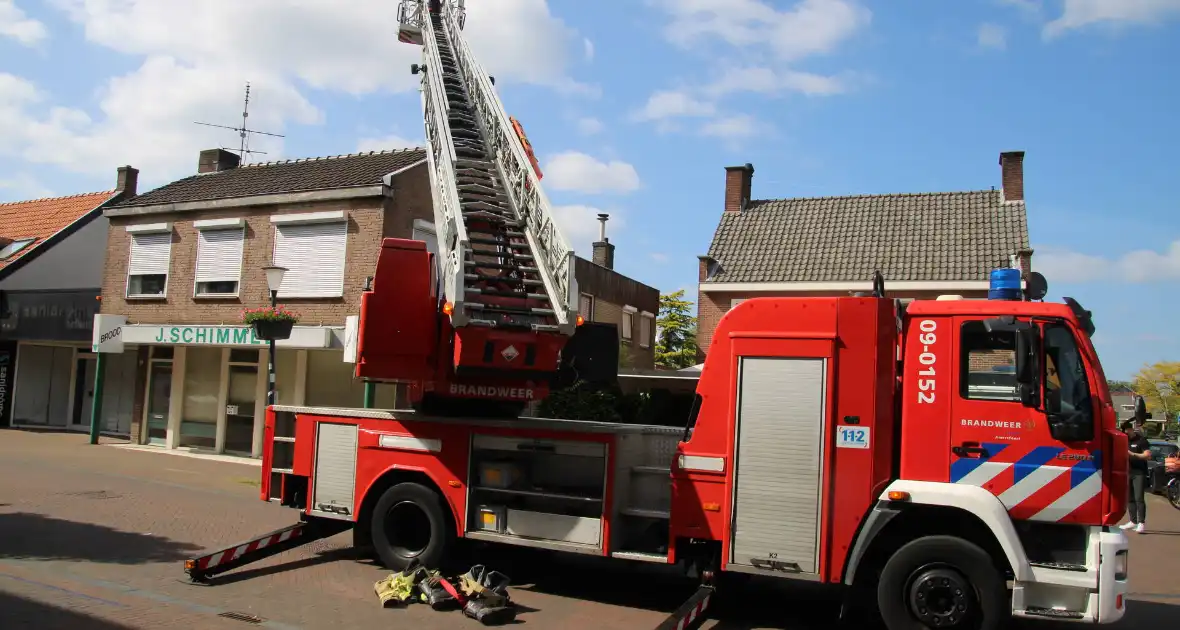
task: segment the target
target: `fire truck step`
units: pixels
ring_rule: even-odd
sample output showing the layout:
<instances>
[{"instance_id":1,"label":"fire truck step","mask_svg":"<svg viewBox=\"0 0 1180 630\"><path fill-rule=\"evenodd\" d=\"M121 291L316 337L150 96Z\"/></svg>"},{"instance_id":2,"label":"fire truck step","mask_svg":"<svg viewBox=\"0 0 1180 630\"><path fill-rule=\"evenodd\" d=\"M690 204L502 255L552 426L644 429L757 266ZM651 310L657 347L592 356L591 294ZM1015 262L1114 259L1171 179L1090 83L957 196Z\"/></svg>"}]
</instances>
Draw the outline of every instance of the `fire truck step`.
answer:
<instances>
[{"instance_id":1,"label":"fire truck step","mask_svg":"<svg viewBox=\"0 0 1180 630\"><path fill-rule=\"evenodd\" d=\"M479 303L470 302L466 305L470 308L477 309L486 312L519 315L551 315L554 313L553 309L539 308L529 308L525 307L521 308L495 305L487 305Z\"/></svg>"},{"instance_id":2,"label":"fire truck step","mask_svg":"<svg viewBox=\"0 0 1180 630\"><path fill-rule=\"evenodd\" d=\"M220 574L323 538L326 538L347 530L352 526L351 522L328 519L318 519L305 521L273 531L250 540L199 556L184 561L184 569L193 583L208 585L210 578Z\"/></svg>"},{"instance_id":3,"label":"fire truck step","mask_svg":"<svg viewBox=\"0 0 1180 630\"><path fill-rule=\"evenodd\" d=\"M707 583L699 587L697 591L674 612L661 623L655 630L687 630L698 627L700 623L704 621L706 612L715 592L715 588Z\"/></svg>"},{"instance_id":4,"label":"fire truck step","mask_svg":"<svg viewBox=\"0 0 1180 630\"><path fill-rule=\"evenodd\" d=\"M515 278L511 277L504 277L481 274L467 273L464 279L471 281L498 282L508 284L522 284L526 286L542 286L543 282L540 280Z\"/></svg>"},{"instance_id":5,"label":"fire truck step","mask_svg":"<svg viewBox=\"0 0 1180 630\"><path fill-rule=\"evenodd\" d=\"M465 292L469 293L494 297L515 298L525 300L548 301L549 297L545 294L535 293L523 293L518 291L514 291L491 289L476 287L467 287Z\"/></svg>"},{"instance_id":6,"label":"fire truck step","mask_svg":"<svg viewBox=\"0 0 1180 630\"><path fill-rule=\"evenodd\" d=\"M1023 611L1025 615L1048 618L1067 619L1081 619L1085 617L1084 613L1076 611L1031 607Z\"/></svg>"}]
</instances>

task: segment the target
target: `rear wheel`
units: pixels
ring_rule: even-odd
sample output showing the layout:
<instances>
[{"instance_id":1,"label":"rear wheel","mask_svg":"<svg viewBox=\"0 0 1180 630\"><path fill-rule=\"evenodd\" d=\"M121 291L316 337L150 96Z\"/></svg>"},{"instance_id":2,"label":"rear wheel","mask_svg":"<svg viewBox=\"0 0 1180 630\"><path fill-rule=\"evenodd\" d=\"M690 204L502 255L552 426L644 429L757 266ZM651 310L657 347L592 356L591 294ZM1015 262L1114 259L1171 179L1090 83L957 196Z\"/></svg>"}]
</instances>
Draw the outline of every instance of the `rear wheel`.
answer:
<instances>
[{"instance_id":1,"label":"rear wheel","mask_svg":"<svg viewBox=\"0 0 1180 630\"><path fill-rule=\"evenodd\" d=\"M392 570L399 571L404 569L416 560L429 569L437 569L453 546L454 534L447 517L445 503L437 492L418 483L406 482L392 486L385 491L372 510L371 535L373 546L383 565Z\"/></svg>"},{"instance_id":2,"label":"rear wheel","mask_svg":"<svg viewBox=\"0 0 1180 630\"><path fill-rule=\"evenodd\" d=\"M951 628L967 630L998 630L1006 626L1012 615L1005 581L988 554L977 545L953 536L930 536L910 542L897 551L886 563L879 579L877 598L882 619L889 630L924 630L930 628Z\"/></svg>"},{"instance_id":3,"label":"rear wheel","mask_svg":"<svg viewBox=\"0 0 1180 630\"><path fill-rule=\"evenodd\" d=\"M1173 507L1180 510L1180 477L1173 477L1169 482L1166 488L1166 494L1167 498Z\"/></svg>"}]
</instances>

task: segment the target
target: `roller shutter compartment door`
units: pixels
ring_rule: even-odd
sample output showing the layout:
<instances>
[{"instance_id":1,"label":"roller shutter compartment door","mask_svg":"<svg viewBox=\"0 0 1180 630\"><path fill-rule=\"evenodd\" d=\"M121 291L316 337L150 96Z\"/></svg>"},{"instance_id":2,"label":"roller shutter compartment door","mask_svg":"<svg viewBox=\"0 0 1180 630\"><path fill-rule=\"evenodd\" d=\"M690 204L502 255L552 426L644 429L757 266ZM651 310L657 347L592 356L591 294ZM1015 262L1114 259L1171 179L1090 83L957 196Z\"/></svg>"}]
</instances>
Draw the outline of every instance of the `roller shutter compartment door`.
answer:
<instances>
[{"instance_id":1,"label":"roller shutter compartment door","mask_svg":"<svg viewBox=\"0 0 1180 630\"><path fill-rule=\"evenodd\" d=\"M823 461L822 452L825 418L826 360L810 358L748 358L741 358L735 462L735 493L730 564L813 575L818 569L818 549Z\"/></svg>"}]
</instances>

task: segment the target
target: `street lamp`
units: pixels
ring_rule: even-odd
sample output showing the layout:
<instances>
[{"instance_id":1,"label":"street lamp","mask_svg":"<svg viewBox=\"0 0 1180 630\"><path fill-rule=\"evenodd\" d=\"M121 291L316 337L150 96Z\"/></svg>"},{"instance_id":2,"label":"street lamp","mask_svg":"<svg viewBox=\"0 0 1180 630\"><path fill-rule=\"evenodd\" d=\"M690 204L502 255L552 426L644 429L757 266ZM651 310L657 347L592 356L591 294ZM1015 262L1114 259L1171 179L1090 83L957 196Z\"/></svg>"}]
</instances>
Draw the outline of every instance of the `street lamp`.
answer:
<instances>
[{"instance_id":1,"label":"street lamp","mask_svg":"<svg viewBox=\"0 0 1180 630\"><path fill-rule=\"evenodd\" d=\"M267 284L270 291L272 309L277 306L277 294L283 280L284 276L288 269L280 266L268 266L263 268L266 274ZM272 337L269 341L268 384L267 402L268 406L275 404L276 380L275 368L276 362L275 354L276 350L276 340Z\"/></svg>"}]
</instances>

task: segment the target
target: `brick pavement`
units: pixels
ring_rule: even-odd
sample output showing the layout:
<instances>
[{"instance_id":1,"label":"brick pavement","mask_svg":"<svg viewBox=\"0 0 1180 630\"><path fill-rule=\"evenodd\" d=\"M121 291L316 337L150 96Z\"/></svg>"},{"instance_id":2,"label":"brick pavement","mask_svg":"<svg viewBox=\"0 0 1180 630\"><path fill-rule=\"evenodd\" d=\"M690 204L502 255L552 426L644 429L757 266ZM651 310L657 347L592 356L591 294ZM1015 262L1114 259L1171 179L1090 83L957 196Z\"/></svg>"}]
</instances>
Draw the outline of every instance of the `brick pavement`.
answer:
<instances>
[{"instance_id":1,"label":"brick pavement","mask_svg":"<svg viewBox=\"0 0 1180 630\"><path fill-rule=\"evenodd\" d=\"M381 610L371 592L372 584L386 572L352 557L347 533L230 573L215 587L197 587L184 583L181 560L206 548L227 545L293 522L294 512L258 501L258 467L90 445L82 435L0 430L0 618L6 627L123 629L180 627L220 629L252 625L217 617L222 612L240 612L262 618L261 627L300 628L364 627L394 624L426 630L467 625L456 616L414 606L405 610ZM652 628L690 593L693 585L665 567L650 565L619 566L599 559L493 547L479 550L478 560L507 573L515 580L514 595L526 611L520 619L541 628ZM1132 535L1130 615L1119 627L1132 628L1173 624L1180 611L1180 582L1171 568L1180 556L1180 512L1154 497L1149 508L1150 535ZM719 620L703 626L717 630L753 630L757 628L819 629L832 627L839 602L829 593L810 586L754 581L739 594L721 594L714 609ZM1056 624L1029 624L1033 628L1056 629Z\"/></svg>"}]
</instances>

